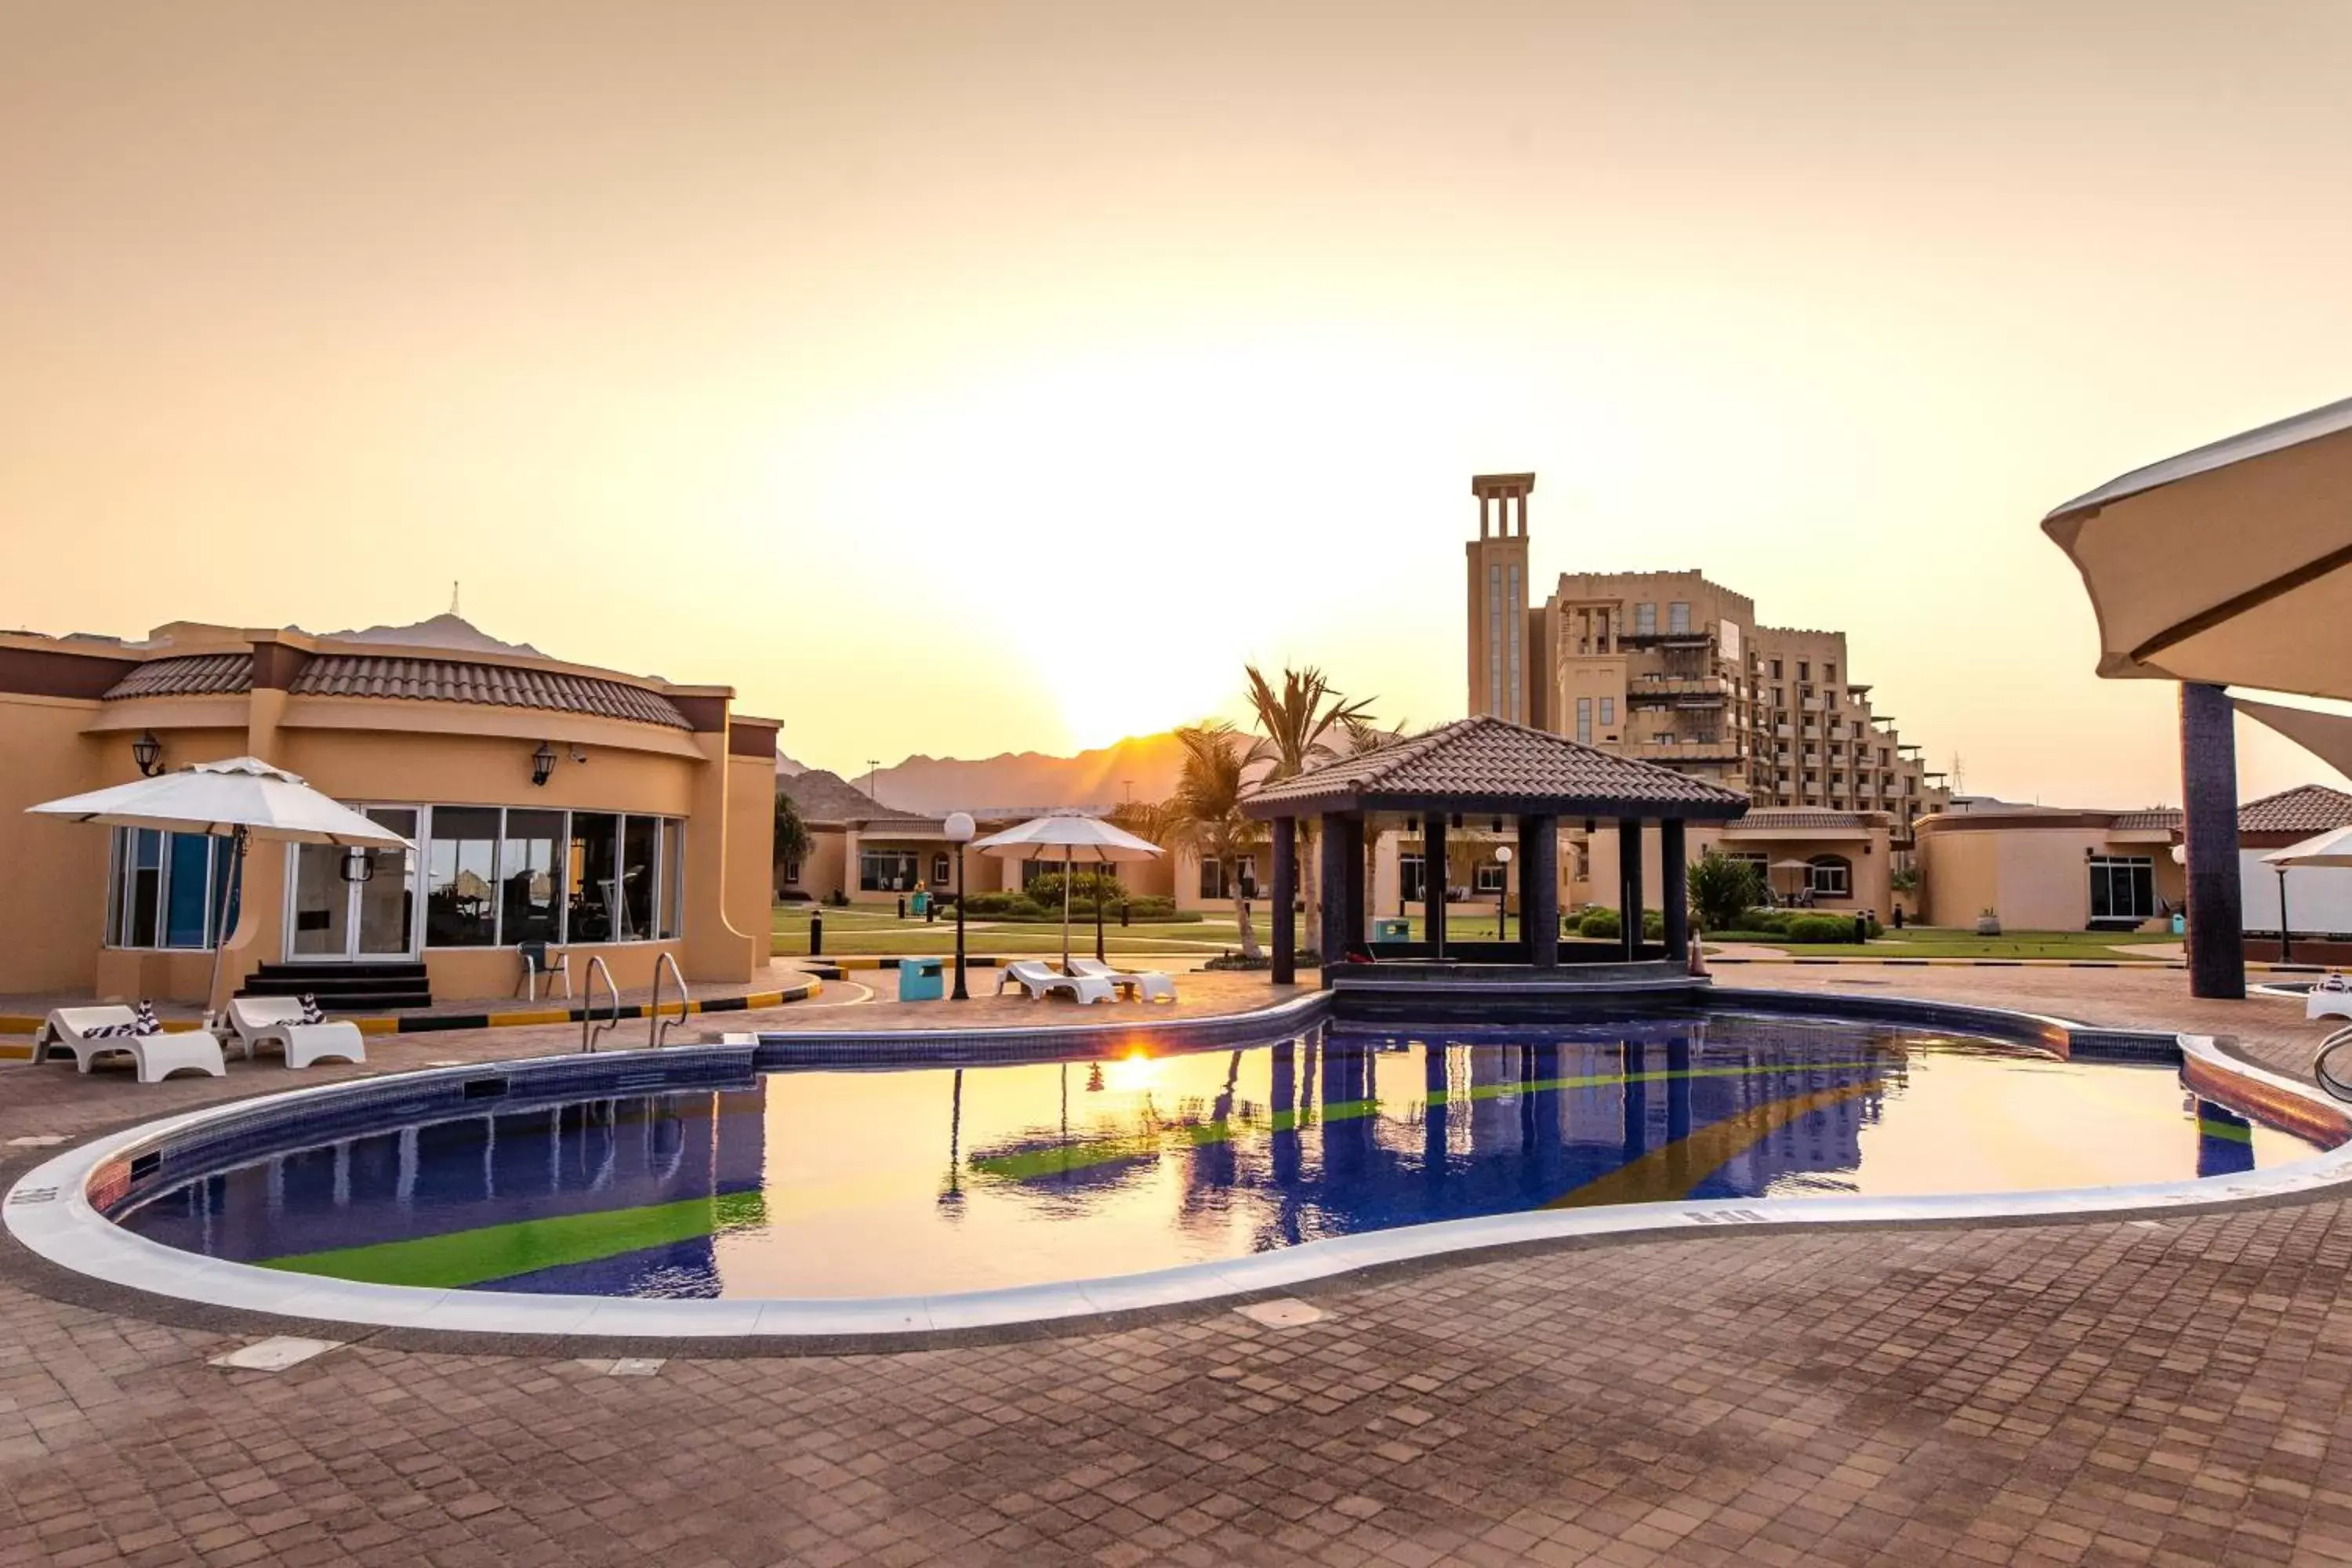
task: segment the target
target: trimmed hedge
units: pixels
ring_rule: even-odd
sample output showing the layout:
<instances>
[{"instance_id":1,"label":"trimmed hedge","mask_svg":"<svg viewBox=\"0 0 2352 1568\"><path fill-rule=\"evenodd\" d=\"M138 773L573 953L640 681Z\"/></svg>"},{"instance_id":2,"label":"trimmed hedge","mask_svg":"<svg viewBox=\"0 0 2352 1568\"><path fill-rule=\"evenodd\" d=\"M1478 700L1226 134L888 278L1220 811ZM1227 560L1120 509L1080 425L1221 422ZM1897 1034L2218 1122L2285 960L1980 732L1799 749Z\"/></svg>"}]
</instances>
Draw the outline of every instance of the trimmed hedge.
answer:
<instances>
[{"instance_id":1,"label":"trimmed hedge","mask_svg":"<svg viewBox=\"0 0 2352 1568\"><path fill-rule=\"evenodd\" d=\"M1617 910L1597 907L1586 910L1575 924L1578 934L1588 939L1601 940L1621 940L1622 935L1622 919Z\"/></svg>"}]
</instances>

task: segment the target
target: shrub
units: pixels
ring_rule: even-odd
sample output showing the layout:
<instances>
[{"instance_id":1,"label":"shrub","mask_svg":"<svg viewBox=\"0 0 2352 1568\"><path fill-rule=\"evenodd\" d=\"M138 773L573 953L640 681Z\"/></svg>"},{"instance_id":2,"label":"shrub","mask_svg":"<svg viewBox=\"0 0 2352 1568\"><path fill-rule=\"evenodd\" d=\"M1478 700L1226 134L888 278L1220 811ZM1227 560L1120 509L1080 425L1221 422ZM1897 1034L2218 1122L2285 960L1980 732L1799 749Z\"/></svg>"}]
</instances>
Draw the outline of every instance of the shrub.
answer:
<instances>
[{"instance_id":1,"label":"shrub","mask_svg":"<svg viewBox=\"0 0 2352 1568\"><path fill-rule=\"evenodd\" d=\"M1711 847L1688 868L1688 898L1704 929L1712 930L1740 924L1742 915L1762 894L1761 879L1755 862L1731 859Z\"/></svg>"},{"instance_id":2,"label":"shrub","mask_svg":"<svg viewBox=\"0 0 2352 1568\"><path fill-rule=\"evenodd\" d=\"M1650 909L1643 911L1643 933L1645 940L1663 941L1664 934L1664 915L1662 910Z\"/></svg>"},{"instance_id":3,"label":"shrub","mask_svg":"<svg viewBox=\"0 0 2352 1568\"><path fill-rule=\"evenodd\" d=\"M1791 913L1784 910L1763 907L1753 907L1743 911L1733 923L1741 930L1752 932L1785 932Z\"/></svg>"},{"instance_id":4,"label":"shrub","mask_svg":"<svg viewBox=\"0 0 2352 1568\"><path fill-rule=\"evenodd\" d=\"M1588 939L1603 940L1617 940L1622 938L1622 931L1619 910L1597 906L1586 910L1576 924L1579 934Z\"/></svg>"},{"instance_id":5,"label":"shrub","mask_svg":"<svg viewBox=\"0 0 2352 1568\"><path fill-rule=\"evenodd\" d=\"M1784 929L1786 940L1794 943L1831 943L1852 942L1855 926L1852 916L1814 913L1797 915L1788 920Z\"/></svg>"},{"instance_id":6,"label":"shrub","mask_svg":"<svg viewBox=\"0 0 2352 1568\"><path fill-rule=\"evenodd\" d=\"M1101 870L1076 871L1067 878L1058 871L1043 874L1025 884L1021 893L1035 904L1058 910L1063 900L1065 880L1068 881L1072 904L1091 906L1097 898L1106 898L1115 904L1123 895L1122 886L1115 876Z\"/></svg>"},{"instance_id":7,"label":"shrub","mask_svg":"<svg viewBox=\"0 0 2352 1568\"><path fill-rule=\"evenodd\" d=\"M1033 919L1042 918L1045 912L1043 907L1024 894L1001 891L968 892L963 898L963 907L968 917ZM1058 905L1055 911L1058 919Z\"/></svg>"}]
</instances>

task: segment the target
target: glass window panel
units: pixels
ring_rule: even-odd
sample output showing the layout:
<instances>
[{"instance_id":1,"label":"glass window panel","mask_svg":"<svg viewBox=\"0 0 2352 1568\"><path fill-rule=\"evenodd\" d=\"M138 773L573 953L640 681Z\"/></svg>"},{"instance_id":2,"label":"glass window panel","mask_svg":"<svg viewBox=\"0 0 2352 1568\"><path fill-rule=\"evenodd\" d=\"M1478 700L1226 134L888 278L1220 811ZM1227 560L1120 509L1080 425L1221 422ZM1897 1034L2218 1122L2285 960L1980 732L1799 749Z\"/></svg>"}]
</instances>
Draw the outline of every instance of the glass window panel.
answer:
<instances>
[{"instance_id":1,"label":"glass window panel","mask_svg":"<svg viewBox=\"0 0 2352 1568\"><path fill-rule=\"evenodd\" d=\"M562 942L559 877L565 834L565 813L557 810L511 809L506 812L499 865L500 909L499 941L506 946L528 942Z\"/></svg>"},{"instance_id":2,"label":"glass window panel","mask_svg":"<svg viewBox=\"0 0 2352 1568\"><path fill-rule=\"evenodd\" d=\"M210 885L209 874L211 838L207 835L177 833L169 836L163 946L173 948L205 948L207 924L205 900Z\"/></svg>"},{"instance_id":3,"label":"glass window panel","mask_svg":"<svg viewBox=\"0 0 2352 1568\"><path fill-rule=\"evenodd\" d=\"M125 842L128 829L110 828L110 853L108 880L108 904L103 941L110 946L123 945L124 886L127 858Z\"/></svg>"},{"instance_id":4,"label":"glass window panel","mask_svg":"<svg viewBox=\"0 0 2352 1568\"><path fill-rule=\"evenodd\" d=\"M683 821L666 818L662 823L662 866L663 893L660 914L660 936L665 939L677 938L682 931L683 894L685 862L683 849Z\"/></svg>"},{"instance_id":5,"label":"glass window panel","mask_svg":"<svg viewBox=\"0 0 2352 1568\"><path fill-rule=\"evenodd\" d=\"M656 930L654 918L658 819L633 815L625 819L622 873L623 922L619 939L625 941L649 940Z\"/></svg>"},{"instance_id":6,"label":"glass window panel","mask_svg":"<svg viewBox=\"0 0 2352 1568\"><path fill-rule=\"evenodd\" d=\"M599 942L614 940L619 907L618 868L620 818L613 814L574 812L571 817L571 846L567 895L567 942Z\"/></svg>"},{"instance_id":7,"label":"glass window panel","mask_svg":"<svg viewBox=\"0 0 2352 1568\"><path fill-rule=\"evenodd\" d=\"M914 851L860 848L860 887L862 891L911 891L919 875L918 856ZM1024 863L1023 878L1024 888L1039 876L1059 870L1059 861L1049 863L1033 859Z\"/></svg>"},{"instance_id":8,"label":"glass window panel","mask_svg":"<svg viewBox=\"0 0 2352 1568\"><path fill-rule=\"evenodd\" d=\"M158 947L162 894L162 843L163 836L159 830L131 829L132 857L125 900L130 914L122 945L140 948Z\"/></svg>"},{"instance_id":9,"label":"glass window panel","mask_svg":"<svg viewBox=\"0 0 2352 1568\"><path fill-rule=\"evenodd\" d=\"M497 940L498 853L501 813L495 807L439 806L432 811L427 862L426 945L436 947L493 946Z\"/></svg>"}]
</instances>

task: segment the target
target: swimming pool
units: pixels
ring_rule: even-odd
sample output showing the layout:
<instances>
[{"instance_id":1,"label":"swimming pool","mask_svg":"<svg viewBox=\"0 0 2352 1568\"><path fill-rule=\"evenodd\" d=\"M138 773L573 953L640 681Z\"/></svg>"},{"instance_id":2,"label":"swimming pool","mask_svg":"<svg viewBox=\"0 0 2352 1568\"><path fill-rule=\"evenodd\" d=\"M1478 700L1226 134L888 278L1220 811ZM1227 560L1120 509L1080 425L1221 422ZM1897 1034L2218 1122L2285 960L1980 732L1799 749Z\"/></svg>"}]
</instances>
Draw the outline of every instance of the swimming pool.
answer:
<instances>
[{"instance_id":1,"label":"swimming pool","mask_svg":"<svg viewBox=\"0 0 2352 1568\"><path fill-rule=\"evenodd\" d=\"M1604 1026L1391 1036L1332 1027L1242 1048L1162 1052L1142 1044L1103 1059L947 1068L750 1072L703 1086L475 1105L238 1153L110 1205L115 1220L136 1236L188 1253L327 1281L571 1298L783 1300L931 1297L1147 1274L1431 1225L1678 1200L2035 1192L2236 1175L2308 1159L2317 1146L2187 1096L2172 1068L2067 1063L1983 1040L1900 1026L1717 1014Z\"/></svg>"}]
</instances>

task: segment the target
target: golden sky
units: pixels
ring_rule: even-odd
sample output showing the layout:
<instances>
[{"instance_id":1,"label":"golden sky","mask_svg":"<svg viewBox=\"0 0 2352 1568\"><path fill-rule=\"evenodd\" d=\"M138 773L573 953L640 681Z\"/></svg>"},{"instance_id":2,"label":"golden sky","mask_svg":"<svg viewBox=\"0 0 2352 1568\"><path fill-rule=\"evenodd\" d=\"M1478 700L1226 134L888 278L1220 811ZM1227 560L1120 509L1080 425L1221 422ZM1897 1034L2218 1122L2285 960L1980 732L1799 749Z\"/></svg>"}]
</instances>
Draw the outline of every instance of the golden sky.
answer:
<instances>
[{"instance_id":1,"label":"golden sky","mask_svg":"<svg viewBox=\"0 0 2352 1568\"><path fill-rule=\"evenodd\" d=\"M484 629L581 661L734 685L802 759L854 772L869 757L1069 749L1234 705L1242 660L1313 659L1391 716L1429 722L1463 710L1462 556L1473 470L1532 468L1535 571L1703 566L1781 625L1842 626L1881 707L1977 792L2116 806L2178 799L2169 687L2096 682L2088 604L2039 516L2126 468L2345 395L2352 351L2352 11L2329 4L1286 4L697 3L0 2L0 625L135 633L173 617L333 629L463 608ZM2247 794L2330 774L2284 742L2248 736Z\"/></svg>"}]
</instances>

